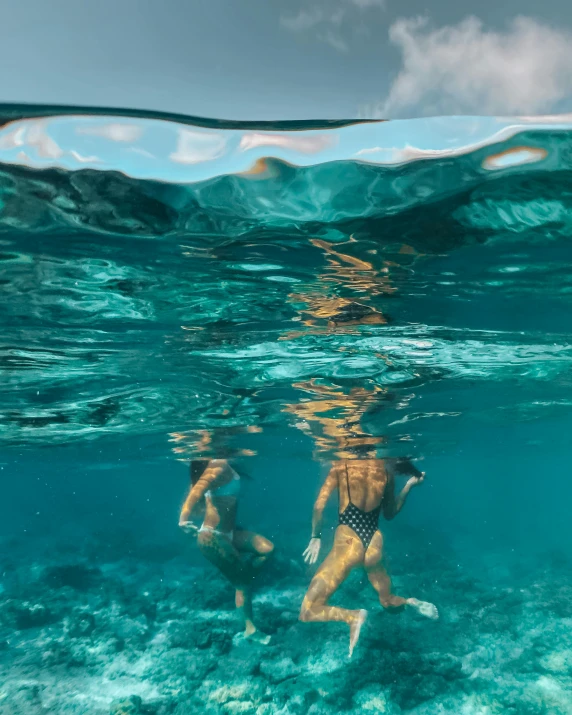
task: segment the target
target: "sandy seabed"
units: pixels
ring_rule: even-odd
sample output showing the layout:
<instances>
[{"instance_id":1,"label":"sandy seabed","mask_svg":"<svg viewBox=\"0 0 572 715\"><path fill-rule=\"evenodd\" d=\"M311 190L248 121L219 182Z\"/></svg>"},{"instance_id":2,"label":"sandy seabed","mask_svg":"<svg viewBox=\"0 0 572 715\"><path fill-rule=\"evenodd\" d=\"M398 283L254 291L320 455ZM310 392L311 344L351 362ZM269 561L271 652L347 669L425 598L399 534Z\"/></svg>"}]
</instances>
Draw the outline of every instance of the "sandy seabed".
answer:
<instances>
[{"instance_id":1,"label":"sandy seabed","mask_svg":"<svg viewBox=\"0 0 572 715\"><path fill-rule=\"evenodd\" d=\"M44 539L4 541L1 551L0 614L0 715L212 715L312 715L384 713L390 715L561 715L572 713L572 562L556 553L525 557L495 551L460 564L458 553L439 553L416 545L409 536L391 547L395 592L436 602L442 618L433 623L408 612L392 615L382 612L364 575L356 571L336 596L334 604L368 608L370 614L352 661L347 658L347 628L341 624L304 624L297 621L299 606L311 574L303 567L298 553L279 553L258 585L255 610L261 629L273 635L271 645L263 647L236 638L241 629L233 608L233 589L209 566L192 565L187 546L136 546L126 539L95 536L64 544Z\"/></svg>"}]
</instances>

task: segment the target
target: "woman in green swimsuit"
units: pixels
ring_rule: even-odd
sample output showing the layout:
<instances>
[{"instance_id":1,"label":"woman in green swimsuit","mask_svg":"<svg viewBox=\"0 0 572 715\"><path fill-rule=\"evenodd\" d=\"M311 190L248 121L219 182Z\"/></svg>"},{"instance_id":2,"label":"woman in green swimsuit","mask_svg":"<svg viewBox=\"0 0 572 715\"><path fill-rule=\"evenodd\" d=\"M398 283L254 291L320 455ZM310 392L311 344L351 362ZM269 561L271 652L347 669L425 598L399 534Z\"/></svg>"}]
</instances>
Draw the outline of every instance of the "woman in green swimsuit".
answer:
<instances>
[{"instance_id":1,"label":"woman in green swimsuit","mask_svg":"<svg viewBox=\"0 0 572 715\"><path fill-rule=\"evenodd\" d=\"M241 484L241 477L226 460L196 460L191 463L191 487L180 514L179 526L188 533L196 535L198 546L202 553L231 583L236 589L235 602L245 623L244 637L265 644L270 641L270 637L260 632L253 623L252 604L252 581L257 572L271 555L274 549L273 543L261 535L236 527L236 516ZM199 510L204 513L202 524L199 528L191 519L193 512ZM253 555L251 560L244 559L247 554Z\"/></svg>"}]
</instances>

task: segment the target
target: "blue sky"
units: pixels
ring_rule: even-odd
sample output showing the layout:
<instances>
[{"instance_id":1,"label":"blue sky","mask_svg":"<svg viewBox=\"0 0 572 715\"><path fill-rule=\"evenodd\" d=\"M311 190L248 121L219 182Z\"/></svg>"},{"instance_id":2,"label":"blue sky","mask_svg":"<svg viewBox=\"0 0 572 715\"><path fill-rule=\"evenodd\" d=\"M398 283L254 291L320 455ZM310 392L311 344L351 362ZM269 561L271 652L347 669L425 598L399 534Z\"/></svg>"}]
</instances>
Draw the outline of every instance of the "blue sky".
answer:
<instances>
[{"instance_id":1,"label":"blue sky","mask_svg":"<svg viewBox=\"0 0 572 715\"><path fill-rule=\"evenodd\" d=\"M546 0L540 5L529 0L487 0L472 4L438 0L322 0L112 0L2 0L4 36L0 45L0 101L134 107L234 119L291 119L369 116L410 117L431 114L537 114L572 110L572 4L564 0Z\"/></svg>"}]
</instances>

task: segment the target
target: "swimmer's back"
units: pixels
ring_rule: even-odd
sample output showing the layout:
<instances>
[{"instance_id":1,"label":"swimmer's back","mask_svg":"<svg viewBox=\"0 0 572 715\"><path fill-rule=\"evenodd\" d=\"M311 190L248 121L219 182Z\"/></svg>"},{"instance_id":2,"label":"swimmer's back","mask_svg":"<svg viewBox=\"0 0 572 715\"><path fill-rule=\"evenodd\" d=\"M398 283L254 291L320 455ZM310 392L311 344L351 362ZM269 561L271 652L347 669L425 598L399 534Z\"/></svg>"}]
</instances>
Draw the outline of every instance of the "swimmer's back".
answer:
<instances>
[{"instance_id":1,"label":"swimmer's back","mask_svg":"<svg viewBox=\"0 0 572 715\"><path fill-rule=\"evenodd\" d=\"M377 508L382 502L388 479L388 474L383 460L342 460L334 466L337 472L340 507L340 512L344 511L350 500L357 507L366 512Z\"/></svg>"}]
</instances>

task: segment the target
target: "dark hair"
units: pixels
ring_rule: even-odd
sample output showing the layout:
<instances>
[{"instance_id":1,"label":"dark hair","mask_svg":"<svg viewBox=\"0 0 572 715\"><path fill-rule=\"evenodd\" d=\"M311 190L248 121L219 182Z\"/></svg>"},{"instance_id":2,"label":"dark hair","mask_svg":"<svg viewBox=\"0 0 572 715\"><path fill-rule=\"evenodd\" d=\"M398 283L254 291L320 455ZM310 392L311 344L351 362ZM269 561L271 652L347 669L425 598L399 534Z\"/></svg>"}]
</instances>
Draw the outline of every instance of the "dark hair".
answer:
<instances>
[{"instance_id":1,"label":"dark hair","mask_svg":"<svg viewBox=\"0 0 572 715\"><path fill-rule=\"evenodd\" d=\"M386 461L396 476L421 476L421 471L414 466L410 458L406 457L400 458L388 458Z\"/></svg>"},{"instance_id":2,"label":"dark hair","mask_svg":"<svg viewBox=\"0 0 572 715\"><path fill-rule=\"evenodd\" d=\"M344 446L344 451L348 452L359 458L367 457L369 459L375 459L377 456L377 446L373 444L360 444L350 445Z\"/></svg>"},{"instance_id":3,"label":"dark hair","mask_svg":"<svg viewBox=\"0 0 572 715\"><path fill-rule=\"evenodd\" d=\"M190 472L191 484L194 486L206 470L210 461L211 460L205 459L200 459L196 460L192 460L190 464Z\"/></svg>"}]
</instances>

